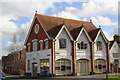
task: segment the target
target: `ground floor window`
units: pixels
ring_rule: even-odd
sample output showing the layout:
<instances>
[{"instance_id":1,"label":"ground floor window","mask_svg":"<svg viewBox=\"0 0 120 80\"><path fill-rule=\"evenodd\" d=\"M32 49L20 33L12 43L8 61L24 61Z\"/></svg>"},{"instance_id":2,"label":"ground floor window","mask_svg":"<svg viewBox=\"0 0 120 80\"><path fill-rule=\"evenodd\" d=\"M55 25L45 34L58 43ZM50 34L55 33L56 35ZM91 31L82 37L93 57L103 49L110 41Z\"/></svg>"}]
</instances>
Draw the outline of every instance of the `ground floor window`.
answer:
<instances>
[{"instance_id":1,"label":"ground floor window","mask_svg":"<svg viewBox=\"0 0 120 80\"><path fill-rule=\"evenodd\" d=\"M49 72L49 59L40 59L40 72L47 71L48 74Z\"/></svg>"},{"instance_id":2,"label":"ground floor window","mask_svg":"<svg viewBox=\"0 0 120 80\"><path fill-rule=\"evenodd\" d=\"M60 59L56 61L56 68L55 66L56 71L56 75L62 75L71 74L71 61L67 59Z\"/></svg>"},{"instance_id":3,"label":"ground floor window","mask_svg":"<svg viewBox=\"0 0 120 80\"><path fill-rule=\"evenodd\" d=\"M30 60L27 60L27 70L30 70Z\"/></svg>"},{"instance_id":4,"label":"ground floor window","mask_svg":"<svg viewBox=\"0 0 120 80\"><path fill-rule=\"evenodd\" d=\"M106 61L103 59L99 59L95 60L95 72L97 73L101 73L106 72Z\"/></svg>"},{"instance_id":5,"label":"ground floor window","mask_svg":"<svg viewBox=\"0 0 120 80\"><path fill-rule=\"evenodd\" d=\"M89 60L85 59L79 59L78 61L77 59L76 66L77 70L76 70L78 74L84 74L89 73Z\"/></svg>"}]
</instances>

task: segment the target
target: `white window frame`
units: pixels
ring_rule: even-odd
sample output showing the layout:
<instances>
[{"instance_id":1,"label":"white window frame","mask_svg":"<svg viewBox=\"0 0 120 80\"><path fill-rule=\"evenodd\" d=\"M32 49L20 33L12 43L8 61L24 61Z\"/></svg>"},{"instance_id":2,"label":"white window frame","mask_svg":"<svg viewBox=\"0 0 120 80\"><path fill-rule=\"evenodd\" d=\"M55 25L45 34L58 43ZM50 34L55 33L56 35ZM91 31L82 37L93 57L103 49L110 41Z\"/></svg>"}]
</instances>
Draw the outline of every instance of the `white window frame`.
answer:
<instances>
[{"instance_id":1,"label":"white window frame","mask_svg":"<svg viewBox=\"0 0 120 80\"><path fill-rule=\"evenodd\" d=\"M29 44L28 42L27 47L28 52L30 52L30 42Z\"/></svg>"},{"instance_id":2,"label":"white window frame","mask_svg":"<svg viewBox=\"0 0 120 80\"><path fill-rule=\"evenodd\" d=\"M88 44L82 41L82 42L77 42L77 48L78 50L87 50L88 47ZM80 44L80 49L78 48L78 44ZM83 42L83 46L81 44ZM85 45L86 45L86 48ZM83 47L83 48L82 48Z\"/></svg>"},{"instance_id":3,"label":"white window frame","mask_svg":"<svg viewBox=\"0 0 120 80\"><path fill-rule=\"evenodd\" d=\"M34 41L37 41L37 39L33 39L35 40L32 40L32 51L34 52L38 50L38 42L37 42L36 46L37 45L36 47L37 49L34 49L33 44Z\"/></svg>"},{"instance_id":4,"label":"white window frame","mask_svg":"<svg viewBox=\"0 0 120 80\"><path fill-rule=\"evenodd\" d=\"M39 32L39 25L37 23L34 28L34 32L37 34ZM37 29L38 28L38 31L36 31ZM38 27L37 27L37 26L38 26Z\"/></svg>"},{"instance_id":5,"label":"white window frame","mask_svg":"<svg viewBox=\"0 0 120 80\"><path fill-rule=\"evenodd\" d=\"M40 40L39 42L40 46L40 50L43 50L43 40ZM42 44L41 45L41 43L42 43Z\"/></svg>"},{"instance_id":6,"label":"white window frame","mask_svg":"<svg viewBox=\"0 0 120 80\"><path fill-rule=\"evenodd\" d=\"M48 39L43 40L45 41L45 49L48 49L48 45L49 45ZM46 43L47 40L47 45Z\"/></svg>"},{"instance_id":7,"label":"white window frame","mask_svg":"<svg viewBox=\"0 0 120 80\"><path fill-rule=\"evenodd\" d=\"M67 39L65 38L60 38L59 41L59 49L66 49L67 47ZM61 44L60 45L60 40L61 40L64 39L65 41L65 48L64 48L60 46Z\"/></svg>"},{"instance_id":8,"label":"white window frame","mask_svg":"<svg viewBox=\"0 0 120 80\"><path fill-rule=\"evenodd\" d=\"M103 43L101 41L97 41L96 43L97 47L98 52L99 51L102 51L102 47ZM99 44L98 46L98 42L102 43L100 44L102 45Z\"/></svg>"}]
</instances>

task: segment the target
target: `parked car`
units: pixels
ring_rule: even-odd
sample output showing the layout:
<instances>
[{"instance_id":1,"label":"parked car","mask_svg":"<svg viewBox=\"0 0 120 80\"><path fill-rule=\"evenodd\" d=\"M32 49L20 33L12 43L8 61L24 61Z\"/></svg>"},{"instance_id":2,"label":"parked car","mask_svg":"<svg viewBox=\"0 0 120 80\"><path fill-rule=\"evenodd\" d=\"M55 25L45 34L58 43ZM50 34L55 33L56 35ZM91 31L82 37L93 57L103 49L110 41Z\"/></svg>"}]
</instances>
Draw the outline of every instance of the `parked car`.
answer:
<instances>
[{"instance_id":1,"label":"parked car","mask_svg":"<svg viewBox=\"0 0 120 80\"><path fill-rule=\"evenodd\" d=\"M0 79L2 80L6 80L6 75L1 69L0 71Z\"/></svg>"}]
</instances>

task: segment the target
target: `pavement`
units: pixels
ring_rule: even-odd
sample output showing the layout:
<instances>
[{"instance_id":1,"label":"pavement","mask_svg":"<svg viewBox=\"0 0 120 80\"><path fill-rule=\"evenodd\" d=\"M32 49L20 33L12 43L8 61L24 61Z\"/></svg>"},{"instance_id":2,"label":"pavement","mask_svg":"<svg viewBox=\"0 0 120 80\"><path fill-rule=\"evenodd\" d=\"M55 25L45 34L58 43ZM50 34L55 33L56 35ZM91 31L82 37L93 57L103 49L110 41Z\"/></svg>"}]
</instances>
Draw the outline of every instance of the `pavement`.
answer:
<instances>
[{"instance_id":1,"label":"pavement","mask_svg":"<svg viewBox=\"0 0 120 80\"><path fill-rule=\"evenodd\" d=\"M101 80L106 78L106 74L98 74L94 75L82 76L67 76L53 77L49 77L46 79L24 79L22 74L20 77L19 75L9 75L7 76L7 80L68 80L66 79L73 80ZM118 74L119 73L115 74L117 73L112 73L107 76L111 77L109 76L114 76L119 75L120 77L120 73ZM22 78L23 79L20 78L21 76Z\"/></svg>"}]
</instances>

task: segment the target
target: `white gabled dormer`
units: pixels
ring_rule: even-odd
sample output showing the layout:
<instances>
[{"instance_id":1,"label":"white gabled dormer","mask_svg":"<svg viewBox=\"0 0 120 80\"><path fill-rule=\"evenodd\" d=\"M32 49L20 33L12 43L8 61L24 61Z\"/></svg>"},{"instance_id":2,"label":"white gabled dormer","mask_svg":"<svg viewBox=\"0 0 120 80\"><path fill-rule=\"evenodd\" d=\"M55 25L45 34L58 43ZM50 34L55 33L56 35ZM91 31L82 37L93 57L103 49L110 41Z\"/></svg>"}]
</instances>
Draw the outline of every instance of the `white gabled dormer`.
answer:
<instances>
[{"instance_id":1,"label":"white gabled dormer","mask_svg":"<svg viewBox=\"0 0 120 80\"><path fill-rule=\"evenodd\" d=\"M76 55L78 55L80 56L76 59L81 58L89 59L90 51L90 44L91 40L88 34L85 30L83 26L81 30L79 33L78 37L76 39Z\"/></svg>"},{"instance_id":2,"label":"white gabled dormer","mask_svg":"<svg viewBox=\"0 0 120 80\"><path fill-rule=\"evenodd\" d=\"M99 32L98 32L96 37L94 41L94 51L95 59L97 59L102 58L106 60L106 43L108 43L108 41L101 29L100 28Z\"/></svg>"},{"instance_id":3,"label":"white gabled dormer","mask_svg":"<svg viewBox=\"0 0 120 80\"><path fill-rule=\"evenodd\" d=\"M115 59L120 59L120 55L118 43L115 41L114 42L110 50L110 62L113 63L114 62L114 58ZM119 60L119 61L120 61L120 60Z\"/></svg>"},{"instance_id":4,"label":"white gabled dormer","mask_svg":"<svg viewBox=\"0 0 120 80\"><path fill-rule=\"evenodd\" d=\"M71 55L70 54L72 51L71 40L73 40L72 36L70 34L65 25L63 25L55 38L56 39L55 44L55 53L57 53L60 59L61 58L65 58L66 55L66 58ZM57 58L58 60L58 57Z\"/></svg>"}]
</instances>

